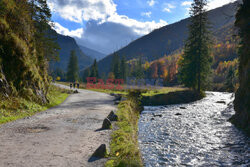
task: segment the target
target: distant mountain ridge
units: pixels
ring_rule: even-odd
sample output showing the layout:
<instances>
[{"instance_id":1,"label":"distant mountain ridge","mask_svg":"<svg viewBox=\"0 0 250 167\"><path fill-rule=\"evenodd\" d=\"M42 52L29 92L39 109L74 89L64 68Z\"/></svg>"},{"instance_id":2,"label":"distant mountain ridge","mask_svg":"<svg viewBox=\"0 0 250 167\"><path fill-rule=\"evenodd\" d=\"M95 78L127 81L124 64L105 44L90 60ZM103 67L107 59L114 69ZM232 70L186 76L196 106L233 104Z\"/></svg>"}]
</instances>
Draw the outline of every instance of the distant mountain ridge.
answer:
<instances>
[{"instance_id":1,"label":"distant mountain ridge","mask_svg":"<svg viewBox=\"0 0 250 167\"><path fill-rule=\"evenodd\" d=\"M127 46L121 49L116 52L120 57L125 56L126 59L129 60L142 56L143 60L152 61L164 56L165 54L168 55L178 50L179 49L183 48L184 42L188 35L188 26L191 18L187 18L178 22L165 26L159 29L155 30L149 34L142 37L132 42ZM223 34L219 33L215 33L218 31L222 32L226 29L232 27L235 20L235 15L238 3L234 2L212 10L208 11L208 18L211 23L213 33L217 35L216 38L223 39ZM111 54L98 62L99 71L105 72L105 73L109 72L111 63L114 56Z\"/></svg>"},{"instance_id":2,"label":"distant mountain ridge","mask_svg":"<svg viewBox=\"0 0 250 167\"><path fill-rule=\"evenodd\" d=\"M86 47L81 45L79 45L80 48L85 55L92 58L93 59L95 59L99 61L100 60L106 56L106 55L97 51Z\"/></svg>"},{"instance_id":3,"label":"distant mountain ridge","mask_svg":"<svg viewBox=\"0 0 250 167\"><path fill-rule=\"evenodd\" d=\"M86 68L90 65L92 64L94 59L84 54L76 42L74 38L67 36L62 35L57 33L53 30L55 35L60 48L61 48L59 51L59 61L54 62L50 62L50 69L53 70L57 69L57 68L61 69L66 72L70 55L71 50L75 50L76 54L76 55L78 58L79 69L82 70Z\"/></svg>"}]
</instances>

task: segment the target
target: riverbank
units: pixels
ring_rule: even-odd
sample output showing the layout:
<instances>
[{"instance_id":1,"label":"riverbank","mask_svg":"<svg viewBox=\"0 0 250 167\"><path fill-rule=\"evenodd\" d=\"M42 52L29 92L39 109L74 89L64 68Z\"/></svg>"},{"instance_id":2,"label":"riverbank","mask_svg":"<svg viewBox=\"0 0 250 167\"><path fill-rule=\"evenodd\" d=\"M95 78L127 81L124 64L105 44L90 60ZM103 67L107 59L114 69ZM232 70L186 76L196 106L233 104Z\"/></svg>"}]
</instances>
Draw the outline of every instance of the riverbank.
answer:
<instances>
[{"instance_id":1,"label":"riverbank","mask_svg":"<svg viewBox=\"0 0 250 167\"><path fill-rule=\"evenodd\" d=\"M11 97L7 98L1 97L0 104L0 124L6 123L12 121L26 117L29 117L39 112L44 111L50 108L58 105L62 103L69 96L70 92L70 91L65 89L59 88L53 85L51 85L48 93L48 97L49 103L47 104L40 104L36 102L19 97Z\"/></svg>"},{"instance_id":2,"label":"riverbank","mask_svg":"<svg viewBox=\"0 0 250 167\"><path fill-rule=\"evenodd\" d=\"M137 91L133 91L128 93L127 100L123 101L118 105L118 109L116 113L118 116L118 121L114 127L114 130L111 136L111 142L110 147L109 160L106 164L106 167L123 166L143 166L142 163L141 156L138 143L138 122L140 114L140 113L143 109L142 105L141 104L141 92Z\"/></svg>"}]
</instances>

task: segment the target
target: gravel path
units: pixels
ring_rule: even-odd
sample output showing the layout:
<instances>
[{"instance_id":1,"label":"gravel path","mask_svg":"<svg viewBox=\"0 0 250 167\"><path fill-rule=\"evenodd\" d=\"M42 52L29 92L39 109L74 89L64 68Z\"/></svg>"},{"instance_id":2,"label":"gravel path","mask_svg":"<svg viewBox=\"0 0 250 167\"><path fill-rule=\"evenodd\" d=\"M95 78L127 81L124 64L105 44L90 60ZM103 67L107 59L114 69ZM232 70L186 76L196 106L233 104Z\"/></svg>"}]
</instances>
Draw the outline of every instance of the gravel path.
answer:
<instances>
[{"instance_id":1,"label":"gravel path","mask_svg":"<svg viewBox=\"0 0 250 167\"><path fill-rule=\"evenodd\" d=\"M0 125L0 167L74 167L103 166L106 160L107 159L100 159L91 162L90 158L92 154L101 144L106 144L108 147L111 130L97 131L102 125L103 119L108 115L110 111L115 109L113 99L114 98L106 94L84 90L79 90L78 94L70 95L65 102L58 106L37 114L29 118L22 119L12 122L6 124Z\"/></svg>"}]
</instances>

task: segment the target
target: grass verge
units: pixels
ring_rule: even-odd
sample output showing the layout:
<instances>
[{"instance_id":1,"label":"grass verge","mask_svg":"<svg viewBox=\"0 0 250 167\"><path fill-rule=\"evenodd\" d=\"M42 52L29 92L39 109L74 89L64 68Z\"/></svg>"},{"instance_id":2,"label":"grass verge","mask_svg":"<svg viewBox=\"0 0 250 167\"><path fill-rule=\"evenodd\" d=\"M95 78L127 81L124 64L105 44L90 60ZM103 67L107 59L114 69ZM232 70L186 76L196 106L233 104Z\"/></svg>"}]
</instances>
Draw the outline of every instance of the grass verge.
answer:
<instances>
[{"instance_id":1,"label":"grass verge","mask_svg":"<svg viewBox=\"0 0 250 167\"><path fill-rule=\"evenodd\" d=\"M56 106L63 102L68 96L70 92L69 91L52 85L49 90L48 95L49 103L43 105L20 97L16 97L2 98L0 96L0 124L6 123L12 121L26 117L31 116L37 113L48 109L49 108Z\"/></svg>"},{"instance_id":2,"label":"grass verge","mask_svg":"<svg viewBox=\"0 0 250 167\"><path fill-rule=\"evenodd\" d=\"M138 167L143 166L139 149L138 138L138 122L140 113L143 109L143 108L140 101L141 97L141 93L138 91L132 91L131 93L130 91L126 101L122 101L118 106L118 110L116 114L118 115L118 121L116 124L115 128L116 130L112 132L110 147L110 152L109 156L110 158L107 162L105 166L108 167Z\"/></svg>"}]
</instances>

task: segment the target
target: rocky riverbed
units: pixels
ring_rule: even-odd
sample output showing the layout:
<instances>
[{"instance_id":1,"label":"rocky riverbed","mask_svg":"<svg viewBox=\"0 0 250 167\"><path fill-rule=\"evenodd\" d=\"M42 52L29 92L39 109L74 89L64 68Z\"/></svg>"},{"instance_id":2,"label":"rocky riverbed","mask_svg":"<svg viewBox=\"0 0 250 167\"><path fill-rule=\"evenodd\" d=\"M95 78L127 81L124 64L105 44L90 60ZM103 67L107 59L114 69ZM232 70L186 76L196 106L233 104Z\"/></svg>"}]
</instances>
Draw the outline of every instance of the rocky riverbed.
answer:
<instances>
[{"instance_id":1,"label":"rocky riverbed","mask_svg":"<svg viewBox=\"0 0 250 167\"><path fill-rule=\"evenodd\" d=\"M144 163L146 167L154 166L205 166L209 167L214 166L239 166L241 167L250 166L250 138L233 126L228 120L234 113L233 104L234 95L230 93L207 92L207 97L199 101L187 104L163 106L152 107L147 106L142 113L139 123L139 143Z\"/></svg>"}]
</instances>

